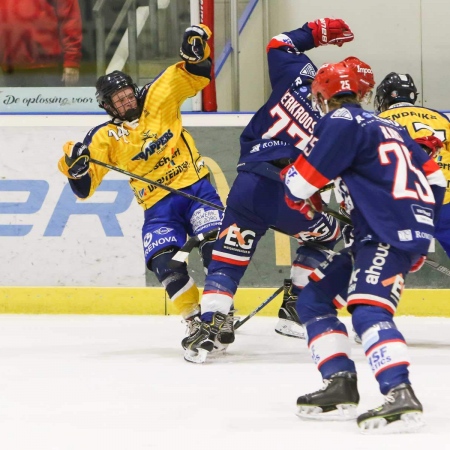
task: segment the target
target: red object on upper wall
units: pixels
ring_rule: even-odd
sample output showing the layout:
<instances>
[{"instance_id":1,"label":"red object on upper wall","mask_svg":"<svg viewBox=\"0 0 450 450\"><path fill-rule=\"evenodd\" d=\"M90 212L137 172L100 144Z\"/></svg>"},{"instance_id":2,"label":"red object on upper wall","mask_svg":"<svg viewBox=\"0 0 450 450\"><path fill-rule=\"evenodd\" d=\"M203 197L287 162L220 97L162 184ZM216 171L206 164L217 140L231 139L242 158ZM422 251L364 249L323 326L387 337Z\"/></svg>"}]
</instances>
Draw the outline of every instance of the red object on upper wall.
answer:
<instances>
[{"instance_id":1,"label":"red object on upper wall","mask_svg":"<svg viewBox=\"0 0 450 450\"><path fill-rule=\"evenodd\" d=\"M210 56L212 61L211 72L211 83L202 90L202 110L206 112L213 112L217 111L216 89L215 85L214 66L214 0L200 0L200 22L208 26L212 32L212 37L208 41L210 49Z\"/></svg>"}]
</instances>

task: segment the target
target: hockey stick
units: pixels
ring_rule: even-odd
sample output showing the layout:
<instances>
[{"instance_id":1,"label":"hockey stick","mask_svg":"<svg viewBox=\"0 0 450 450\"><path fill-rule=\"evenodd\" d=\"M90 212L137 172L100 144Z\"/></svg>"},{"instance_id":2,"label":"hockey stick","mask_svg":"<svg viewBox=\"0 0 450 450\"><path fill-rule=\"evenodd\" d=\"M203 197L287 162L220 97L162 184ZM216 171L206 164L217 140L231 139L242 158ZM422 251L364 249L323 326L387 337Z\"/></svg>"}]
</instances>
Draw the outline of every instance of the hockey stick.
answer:
<instances>
[{"instance_id":1,"label":"hockey stick","mask_svg":"<svg viewBox=\"0 0 450 450\"><path fill-rule=\"evenodd\" d=\"M88 160L93 163L128 176L135 179L152 185L167 191L184 197L198 202L219 210L224 212L225 208L224 207L208 201L199 197L186 193L182 191L160 183L150 179L137 175L125 170L101 161L91 158ZM324 192L332 189L335 185L329 184L323 188L318 192Z\"/></svg>"},{"instance_id":2,"label":"hockey stick","mask_svg":"<svg viewBox=\"0 0 450 450\"><path fill-rule=\"evenodd\" d=\"M239 328L262 309L269 303L273 300L283 291L284 287L285 286L281 286L268 298L255 309L247 316L244 319L236 321L234 324L234 328L235 330Z\"/></svg>"},{"instance_id":3,"label":"hockey stick","mask_svg":"<svg viewBox=\"0 0 450 450\"><path fill-rule=\"evenodd\" d=\"M195 196L184 192L180 190L170 187L147 178L142 177L125 170L92 158L88 160L93 163L128 176L131 178L141 181L160 188L167 191L184 197L198 202L219 210L224 212L225 208L224 207Z\"/></svg>"},{"instance_id":4,"label":"hockey stick","mask_svg":"<svg viewBox=\"0 0 450 450\"><path fill-rule=\"evenodd\" d=\"M428 258L424 260L426 264L435 270L445 275L450 277L450 269L445 266L440 264L436 261ZM323 211L334 217L339 220L349 225L353 225L351 219L331 209L324 205Z\"/></svg>"},{"instance_id":5,"label":"hockey stick","mask_svg":"<svg viewBox=\"0 0 450 450\"><path fill-rule=\"evenodd\" d=\"M221 211L225 211L224 207L208 201L199 197L189 194L177 189L173 188L144 177L137 175L125 170L90 157L90 161L95 164L102 166L110 170L126 175L131 178L153 185L167 191L184 197ZM174 257L173 267L176 267L181 265L187 258L190 251L194 248L198 246L205 237L203 234L203 239L196 236L190 238ZM335 186L332 184L328 184L319 192L323 192L331 189ZM292 237L294 237L274 227L268 227L271 229Z\"/></svg>"},{"instance_id":6,"label":"hockey stick","mask_svg":"<svg viewBox=\"0 0 450 450\"><path fill-rule=\"evenodd\" d=\"M181 247L168 263L170 268L177 268L181 266L185 262L189 255L192 250L200 245L202 241L207 241L216 236L219 231L219 227L215 229L211 230L205 234L201 233L188 239L185 244Z\"/></svg>"}]
</instances>

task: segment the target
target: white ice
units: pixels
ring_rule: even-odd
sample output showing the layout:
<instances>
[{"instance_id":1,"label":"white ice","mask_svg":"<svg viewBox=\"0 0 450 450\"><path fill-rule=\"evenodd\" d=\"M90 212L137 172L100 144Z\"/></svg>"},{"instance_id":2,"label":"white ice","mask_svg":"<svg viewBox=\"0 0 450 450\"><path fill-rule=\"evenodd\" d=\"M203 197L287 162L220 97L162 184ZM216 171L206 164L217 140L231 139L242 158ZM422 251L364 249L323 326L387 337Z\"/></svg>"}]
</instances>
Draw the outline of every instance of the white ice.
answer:
<instances>
[{"instance_id":1,"label":"white ice","mask_svg":"<svg viewBox=\"0 0 450 450\"><path fill-rule=\"evenodd\" d=\"M1 315L0 320L0 448L6 450L139 450L143 449L218 450L264 449L277 450L333 450L444 449L450 447L450 319L399 317L396 322L408 341L411 355L411 380L418 396L424 405L426 426L416 433L381 436L360 435L355 422L320 422L304 421L295 416L297 396L322 387L319 374L311 361L304 341L277 335L273 329L277 318L254 317L237 332L236 341L224 355L211 358L202 366L184 362L180 342L184 334L184 326L177 316L87 316ZM359 374L360 411L380 405L383 400L359 345L352 343L352 350Z\"/></svg>"}]
</instances>

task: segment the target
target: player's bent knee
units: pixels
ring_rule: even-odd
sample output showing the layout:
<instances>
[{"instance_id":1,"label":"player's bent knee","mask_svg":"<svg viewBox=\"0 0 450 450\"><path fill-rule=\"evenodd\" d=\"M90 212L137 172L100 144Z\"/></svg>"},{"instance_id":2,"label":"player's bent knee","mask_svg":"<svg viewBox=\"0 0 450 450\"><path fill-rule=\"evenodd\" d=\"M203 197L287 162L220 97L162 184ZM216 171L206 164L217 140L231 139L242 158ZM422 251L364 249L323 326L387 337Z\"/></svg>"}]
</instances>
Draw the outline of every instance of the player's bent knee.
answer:
<instances>
[{"instance_id":1,"label":"player's bent knee","mask_svg":"<svg viewBox=\"0 0 450 450\"><path fill-rule=\"evenodd\" d=\"M149 263L159 282L163 285L166 291L178 312L185 317L188 317L199 312L199 292L194 280L188 275L186 263L180 267L175 269L170 267L169 263L178 249L175 247L171 247L156 254Z\"/></svg>"},{"instance_id":2,"label":"player's bent knee","mask_svg":"<svg viewBox=\"0 0 450 450\"><path fill-rule=\"evenodd\" d=\"M326 255L322 252L318 250L304 246L298 248L296 258L293 263L291 270L291 278L295 286L301 289L307 284L309 275L326 259Z\"/></svg>"},{"instance_id":3,"label":"player's bent knee","mask_svg":"<svg viewBox=\"0 0 450 450\"><path fill-rule=\"evenodd\" d=\"M320 290L316 288L314 282L309 282L302 291L296 303L296 308L299 318L302 323L308 322L318 316L324 316L330 314L336 315L336 309L332 303L332 299L328 299Z\"/></svg>"},{"instance_id":4,"label":"player's bent knee","mask_svg":"<svg viewBox=\"0 0 450 450\"><path fill-rule=\"evenodd\" d=\"M178 247L173 247L168 247L156 253L147 263L147 268L151 271L155 273L155 275L160 282L167 276L167 273L177 272L180 273L187 273L187 266L185 262L183 265L176 269L170 268L170 263L173 257L179 249Z\"/></svg>"},{"instance_id":5,"label":"player's bent knee","mask_svg":"<svg viewBox=\"0 0 450 450\"><path fill-rule=\"evenodd\" d=\"M383 323L393 323L393 315L387 310L383 308L377 306L365 305L356 305L351 309L352 315L352 323L355 331L360 337L366 331L370 328L378 324Z\"/></svg>"}]
</instances>

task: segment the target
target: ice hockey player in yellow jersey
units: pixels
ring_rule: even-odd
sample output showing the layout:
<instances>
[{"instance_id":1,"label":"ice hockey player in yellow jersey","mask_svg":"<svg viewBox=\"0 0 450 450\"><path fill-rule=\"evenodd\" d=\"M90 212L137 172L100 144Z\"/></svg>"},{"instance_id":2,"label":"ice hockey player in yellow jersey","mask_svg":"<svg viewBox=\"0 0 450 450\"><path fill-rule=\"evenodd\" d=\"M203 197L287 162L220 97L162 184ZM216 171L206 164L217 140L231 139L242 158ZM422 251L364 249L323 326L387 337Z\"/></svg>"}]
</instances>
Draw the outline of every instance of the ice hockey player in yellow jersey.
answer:
<instances>
[{"instance_id":1,"label":"ice hockey player in yellow jersey","mask_svg":"<svg viewBox=\"0 0 450 450\"><path fill-rule=\"evenodd\" d=\"M111 116L111 120L90 130L82 143L70 141L63 146L64 154L59 161L59 170L66 176L75 195L81 199L86 199L93 195L107 173L109 169L91 162L89 157L168 186L222 207L220 199L208 177L209 173L191 135L183 128L180 109L183 102L207 86L210 81L211 66L210 51L207 41L211 33L205 25L192 25L186 29L180 51L181 61L170 66L151 82L140 89L126 73L116 71L100 77L96 84L96 95L99 105ZM143 248L146 265L163 285L176 308L192 327L199 312L199 292L194 280L189 276L186 264L176 269L171 268L169 263L176 252L186 241L187 236L197 236L219 228L222 217L222 212L191 199L135 179L130 179L130 185L137 201L144 210L144 221L142 229ZM204 266L208 266L211 256L213 241L203 241L199 247Z\"/></svg>"},{"instance_id":2,"label":"ice hockey player in yellow jersey","mask_svg":"<svg viewBox=\"0 0 450 450\"><path fill-rule=\"evenodd\" d=\"M393 72L387 75L377 88L374 103L375 111L381 117L393 120L405 127L411 136L416 140L433 156L444 173L447 183L444 201L436 226L435 236L450 258L450 123L447 116L435 110L415 105L418 96L417 89L412 78L409 74L400 74ZM443 145L440 149L439 140Z\"/></svg>"}]
</instances>

